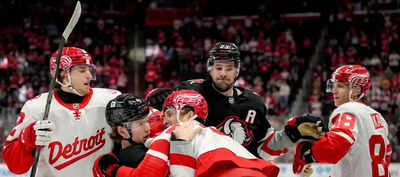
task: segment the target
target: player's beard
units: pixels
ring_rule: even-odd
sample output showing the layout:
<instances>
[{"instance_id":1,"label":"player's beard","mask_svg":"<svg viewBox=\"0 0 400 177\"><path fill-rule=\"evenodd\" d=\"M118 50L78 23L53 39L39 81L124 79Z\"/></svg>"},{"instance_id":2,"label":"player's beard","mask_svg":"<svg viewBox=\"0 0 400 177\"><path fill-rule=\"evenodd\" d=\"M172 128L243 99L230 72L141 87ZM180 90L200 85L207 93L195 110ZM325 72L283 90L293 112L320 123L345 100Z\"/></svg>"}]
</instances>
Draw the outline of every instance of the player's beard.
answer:
<instances>
[{"instance_id":1,"label":"player's beard","mask_svg":"<svg viewBox=\"0 0 400 177\"><path fill-rule=\"evenodd\" d=\"M225 92L232 88L234 85L235 81L232 82L228 84L222 84L224 83L218 84L217 83L213 81L213 86L217 91L221 92Z\"/></svg>"}]
</instances>

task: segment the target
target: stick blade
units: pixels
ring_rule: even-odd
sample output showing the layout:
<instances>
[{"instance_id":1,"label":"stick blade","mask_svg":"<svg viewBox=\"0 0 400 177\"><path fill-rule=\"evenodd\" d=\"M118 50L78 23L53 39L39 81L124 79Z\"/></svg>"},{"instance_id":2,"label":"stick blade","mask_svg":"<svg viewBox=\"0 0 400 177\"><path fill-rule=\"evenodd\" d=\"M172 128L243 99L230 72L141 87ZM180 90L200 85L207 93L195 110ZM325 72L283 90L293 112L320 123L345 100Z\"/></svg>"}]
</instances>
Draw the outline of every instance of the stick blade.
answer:
<instances>
[{"instance_id":1,"label":"stick blade","mask_svg":"<svg viewBox=\"0 0 400 177\"><path fill-rule=\"evenodd\" d=\"M77 3L74 10L73 14L69 22L62 35L65 41L67 41L69 36L77 23L81 15L81 6L80 1L77 1Z\"/></svg>"}]
</instances>

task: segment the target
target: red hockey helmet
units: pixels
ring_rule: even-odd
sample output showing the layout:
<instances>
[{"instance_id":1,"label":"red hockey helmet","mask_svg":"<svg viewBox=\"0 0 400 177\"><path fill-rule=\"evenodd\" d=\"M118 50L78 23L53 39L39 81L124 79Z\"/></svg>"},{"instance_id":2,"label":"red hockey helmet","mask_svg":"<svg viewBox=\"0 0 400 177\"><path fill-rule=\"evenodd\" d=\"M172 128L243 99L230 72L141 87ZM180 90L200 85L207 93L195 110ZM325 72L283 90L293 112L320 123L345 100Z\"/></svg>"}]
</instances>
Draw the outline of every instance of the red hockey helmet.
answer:
<instances>
[{"instance_id":1,"label":"red hockey helmet","mask_svg":"<svg viewBox=\"0 0 400 177\"><path fill-rule=\"evenodd\" d=\"M363 94L367 93L367 92L371 86L371 81L370 76L368 71L365 67L358 65L345 65L336 69L334 73L332 74L332 78L328 81L327 88L327 92L332 92L333 90L333 82L345 82L349 83L350 88L359 87L361 88L361 93Z\"/></svg>"},{"instance_id":2,"label":"red hockey helmet","mask_svg":"<svg viewBox=\"0 0 400 177\"><path fill-rule=\"evenodd\" d=\"M172 106L178 110L181 110L186 106L192 107L194 110L194 112L197 116L198 117L204 121L206 120L208 113L208 107L207 103L205 99L202 95L197 92L193 90L180 90L174 92L167 97L164 102L163 107L164 112L167 108Z\"/></svg>"},{"instance_id":3,"label":"red hockey helmet","mask_svg":"<svg viewBox=\"0 0 400 177\"><path fill-rule=\"evenodd\" d=\"M62 71L64 71L69 72L72 66L81 65L89 65L91 69L92 74L94 79L95 75L95 68L93 64L92 58L88 52L82 49L74 47L64 47L62 51L62 56L61 54L60 62L58 68L62 69ZM56 60L58 54L58 50L54 52L50 59L50 72L52 76L55 70L55 66Z\"/></svg>"}]
</instances>

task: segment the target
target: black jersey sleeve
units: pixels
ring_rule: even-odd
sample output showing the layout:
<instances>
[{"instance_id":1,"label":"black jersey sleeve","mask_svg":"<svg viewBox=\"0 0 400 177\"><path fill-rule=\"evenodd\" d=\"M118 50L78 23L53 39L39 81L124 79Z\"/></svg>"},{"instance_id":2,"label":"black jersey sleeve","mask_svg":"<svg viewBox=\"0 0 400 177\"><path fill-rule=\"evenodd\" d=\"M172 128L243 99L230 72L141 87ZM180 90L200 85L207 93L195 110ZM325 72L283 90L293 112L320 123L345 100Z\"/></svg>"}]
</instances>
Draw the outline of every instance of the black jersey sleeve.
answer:
<instances>
[{"instance_id":1,"label":"black jersey sleeve","mask_svg":"<svg viewBox=\"0 0 400 177\"><path fill-rule=\"evenodd\" d=\"M148 149L142 144L136 144L122 150L117 155L117 156L120 161L120 165L128 166L131 167L136 168L141 162L143 160L146 153Z\"/></svg>"},{"instance_id":2,"label":"black jersey sleeve","mask_svg":"<svg viewBox=\"0 0 400 177\"><path fill-rule=\"evenodd\" d=\"M186 89L191 90L195 90L199 92L201 92L203 85L205 82L205 80L203 79L193 79L195 80L190 80L184 81L177 85L174 89L175 90L181 90Z\"/></svg>"}]
</instances>

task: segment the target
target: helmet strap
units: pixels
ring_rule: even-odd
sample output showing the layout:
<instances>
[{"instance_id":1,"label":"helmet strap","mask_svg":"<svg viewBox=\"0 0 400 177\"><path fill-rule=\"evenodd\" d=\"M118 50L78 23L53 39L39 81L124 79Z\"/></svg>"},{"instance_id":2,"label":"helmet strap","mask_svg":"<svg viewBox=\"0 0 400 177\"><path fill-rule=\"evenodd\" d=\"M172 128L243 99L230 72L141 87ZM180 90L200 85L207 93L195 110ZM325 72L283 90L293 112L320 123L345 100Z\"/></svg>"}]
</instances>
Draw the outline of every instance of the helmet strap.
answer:
<instances>
[{"instance_id":1,"label":"helmet strap","mask_svg":"<svg viewBox=\"0 0 400 177\"><path fill-rule=\"evenodd\" d=\"M351 83L349 83L349 100L352 102L357 102L362 99L365 95L366 94L362 93L358 94L358 97L355 99L354 100L352 96L353 92L353 88Z\"/></svg>"},{"instance_id":2,"label":"helmet strap","mask_svg":"<svg viewBox=\"0 0 400 177\"><path fill-rule=\"evenodd\" d=\"M132 134L128 128L129 136L129 138L124 138L124 140L128 141L131 145L138 144L132 140L132 136L133 138Z\"/></svg>"},{"instance_id":3,"label":"helmet strap","mask_svg":"<svg viewBox=\"0 0 400 177\"><path fill-rule=\"evenodd\" d=\"M127 123L123 123L122 127L124 127L127 131L129 135L129 137L127 138L122 137L122 139L128 141L131 145L138 144L136 143L132 140L133 136L131 132L130 124L131 122Z\"/></svg>"},{"instance_id":4,"label":"helmet strap","mask_svg":"<svg viewBox=\"0 0 400 177\"><path fill-rule=\"evenodd\" d=\"M68 72L67 77L67 83L65 84L57 79L56 78L56 82L62 86L63 87L67 87L71 89L73 93L74 93L80 96L84 96L84 95L80 93L74 88L72 84L72 80L71 77L70 72Z\"/></svg>"},{"instance_id":5,"label":"helmet strap","mask_svg":"<svg viewBox=\"0 0 400 177\"><path fill-rule=\"evenodd\" d=\"M195 114L188 120L191 121L195 120L198 116Z\"/></svg>"},{"instance_id":6,"label":"helmet strap","mask_svg":"<svg viewBox=\"0 0 400 177\"><path fill-rule=\"evenodd\" d=\"M178 124L182 124L183 122L181 120L181 116L180 112L181 112L180 108L176 108L176 112L177 114L176 115L176 119Z\"/></svg>"}]
</instances>

